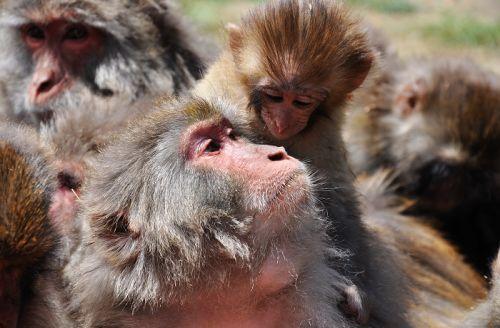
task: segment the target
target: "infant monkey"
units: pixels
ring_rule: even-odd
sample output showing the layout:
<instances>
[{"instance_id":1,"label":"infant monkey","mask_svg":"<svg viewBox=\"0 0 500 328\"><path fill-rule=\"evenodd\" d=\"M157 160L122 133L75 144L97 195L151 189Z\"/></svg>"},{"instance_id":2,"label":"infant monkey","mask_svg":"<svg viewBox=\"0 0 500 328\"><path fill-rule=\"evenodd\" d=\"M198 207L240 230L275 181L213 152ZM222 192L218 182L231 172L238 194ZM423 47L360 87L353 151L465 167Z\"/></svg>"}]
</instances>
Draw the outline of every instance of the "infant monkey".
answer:
<instances>
[{"instance_id":1,"label":"infant monkey","mask_svg":"<svg viewBox=\"0 0 500 328\"><path fill-rule=\"evenodd\" d=\"M190 101L157 111L131 128L101 155L83 188L81 199L82 241L64 272L70 287L71 306L78 321L87 326L118 327L234 327L236 321L239 327L346 327L349 320L336 308L349 281L327 266L327 260L342 253L327 246L325 223L316 204L314 181L304 164L289 156L283 148L252 143L240 134L240 130L219 113L230 110L222 104L214 104L199 100Z\"/></svg>"}]
</instances>

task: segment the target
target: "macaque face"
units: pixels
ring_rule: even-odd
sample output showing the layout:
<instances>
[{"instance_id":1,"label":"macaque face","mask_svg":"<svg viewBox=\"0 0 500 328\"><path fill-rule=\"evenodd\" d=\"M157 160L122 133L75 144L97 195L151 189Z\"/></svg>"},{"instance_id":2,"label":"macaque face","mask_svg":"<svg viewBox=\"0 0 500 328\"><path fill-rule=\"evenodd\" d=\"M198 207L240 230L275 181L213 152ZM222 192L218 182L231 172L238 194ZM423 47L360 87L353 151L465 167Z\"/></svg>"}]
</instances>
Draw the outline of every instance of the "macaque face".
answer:
<instances>
[{"instance_id":1,"label":"macaque face","mask_svg":"<svg viewBox=\"0 0 500 328\"><path fill-rule=\"evenodd\" d=\"M464 81L456 79L457 100L448 97L448 86L444 84L430 87L418 81L414 82L403 88L394 105L394 114L387 119L390 123L391 154L396 161L400 171L400 182L407 194L419 197L419 206L440 212L447 212L470 203L484 202L491 199L498 189L498 156L497 117L491 107L482 104L478 105L474 104L475 99L488 99L484 97L466 97L467 93L461 92L460 85Z\"/></svg>"},{"instance_id":2,"label":"macaque face","mask_svg":"<svg viewBox=\"0 0 500 328\"><path fill-rule=\"evenodd\" d=\"M40 106L59 95L65 90L71 86L76 76L82 75L87 62L101 52L103 35L98 29L84 24L74 23L63 20L55 20L45 24L32 23L24 25L20 28L22 39L32 57L34 68L28 88L28 98L31 105Z\"/></svg>"},{"instance_id":3,"label":"macaque face","mask_svg":"<svg viewBox=\"0 0 500 328\"><path fill-rule=\"evenodd\" d=\"M269 85L257 89L256 95L259 99L259 103L261 107L261 117L271 135L278 140L286 140L296 135L306 128L311 116L317 108L327 97L327 92L320 89L294 89L290 90Z\"/></svg>"},{"instance_id":4,"label":"macaque face","mask_svg":"<svg viewBox=\"0 0 500 328\"><path fill-rule=\"evenodd\" d=\"M189 165L199 169L214 171L229 177L242 187L245 211L247 215L270 217L274 215L287 215L286 211L293 210L294 206L304 202L309 194L308 180L304 166L301 162L287 154L284 148L275 146L254 144L237 135L227 121L223 120L222 122L204 121L194 125L183 137L182 148Z\"/></svg>"}]
</instances>

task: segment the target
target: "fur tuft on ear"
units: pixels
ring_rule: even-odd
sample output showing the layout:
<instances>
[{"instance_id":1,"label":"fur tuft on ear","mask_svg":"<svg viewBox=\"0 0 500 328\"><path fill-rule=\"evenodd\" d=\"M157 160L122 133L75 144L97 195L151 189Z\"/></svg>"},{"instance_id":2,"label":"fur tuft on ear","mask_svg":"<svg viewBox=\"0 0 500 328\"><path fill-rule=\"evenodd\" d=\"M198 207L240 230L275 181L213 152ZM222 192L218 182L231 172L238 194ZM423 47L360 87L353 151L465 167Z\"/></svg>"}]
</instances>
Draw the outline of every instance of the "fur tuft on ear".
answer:
<instances>
[{"instance_id":1,"label":"fur tuft on ear","mask_svg":"<svg viewBox=\"0 0 500 328\"><path fill-rule=\"evenodd\" d=\"M360 56L357 54L348 59L348 62L352 64L353 75L351 79L348 80L349 84L347 92L348 93L352 92L360 87L366 79L370 71L375 60L375 54L370 53L368 54L364 54Z\"/></svg>"},{"instance_id":2,"label":"fur tuft on ear","mask_svg":"<svg viewBox=\"0 0 500 328\"><path fill-rule=\"evenodd\" d=\"M229 46L233 53L237 52L242 48L243 44L243 33L241 27L233 23L227 23L225 27L229 37Z\"/></svg>"}]
</instances>

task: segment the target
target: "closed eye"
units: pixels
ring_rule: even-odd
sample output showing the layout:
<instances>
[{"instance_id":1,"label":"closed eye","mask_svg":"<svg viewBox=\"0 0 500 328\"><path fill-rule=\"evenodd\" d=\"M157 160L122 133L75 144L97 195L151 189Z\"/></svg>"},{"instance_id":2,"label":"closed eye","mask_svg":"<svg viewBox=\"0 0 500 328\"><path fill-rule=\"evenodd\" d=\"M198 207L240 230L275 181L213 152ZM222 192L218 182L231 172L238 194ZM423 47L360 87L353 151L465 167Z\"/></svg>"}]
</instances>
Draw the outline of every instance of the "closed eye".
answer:
<instances>
[{"instance_id":1,"label":"closed eye","mask_svg":"<svg viewBox=\"0 0 500 328\"><path fill-rule=\"evenodd\" d=\"M293 100L293 105L300 108L305 108L309 107L312 103L313 102L308 102L295 100L294 102Z\"/></svg>"},{"instance_id":2,"label":"closed eye","mask_svg":"<svg viewBox=\"0 0 500 328\"><path fill-rule=\"evenodd\" d=\"M273 95L266 93L265 92L266 97L271 101L277 103L279 103L283 101L283 97L281 96Z\"/></svg>"}]
</instances>

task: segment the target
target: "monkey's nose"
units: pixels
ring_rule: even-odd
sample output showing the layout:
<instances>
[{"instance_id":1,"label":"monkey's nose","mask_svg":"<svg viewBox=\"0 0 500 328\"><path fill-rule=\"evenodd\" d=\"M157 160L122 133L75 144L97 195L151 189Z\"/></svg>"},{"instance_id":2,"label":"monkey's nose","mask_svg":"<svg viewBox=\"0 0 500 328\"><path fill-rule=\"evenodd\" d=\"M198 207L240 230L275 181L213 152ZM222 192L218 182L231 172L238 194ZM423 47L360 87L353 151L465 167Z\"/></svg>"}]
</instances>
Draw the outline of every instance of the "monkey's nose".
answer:
<instances>
[{"instance_id":1,"label":"monkey's nose","mask_svg":"<svg viewBox=\"0 0 500 328\"><path fill-rule=\"evenodd\" d=\"M276 151L268 155L268 159L272 161L280 161L289 158L288 154L287 153L283 147L279 147Z\"/></svg>"},{"instance_id":2,"label":"monkey's nose","mask_svg":"<svg viewBox=\"0 0 500 328\"><path fill-rule=\"evenodd\" d=\"M280 134L284 132L287 128L288 127L287 123L283 120L278 119L274 121L276 122L275 123L276 129Z\"/></svg>"},{"instance_id":3,"label":"monkey's nose","mask_svg":"<svg viewBox=\"0 0 500 328\"><path fill-rule=\"evenodd\" d=\"M64 78L63 74L52 69L49 68L45 69L39 69L33 77L32 84L30 90L31 99L34 103L38 104L42 103L46 101L51 97L57 94L61 90Z\"/></svg>"}]
</instances>

